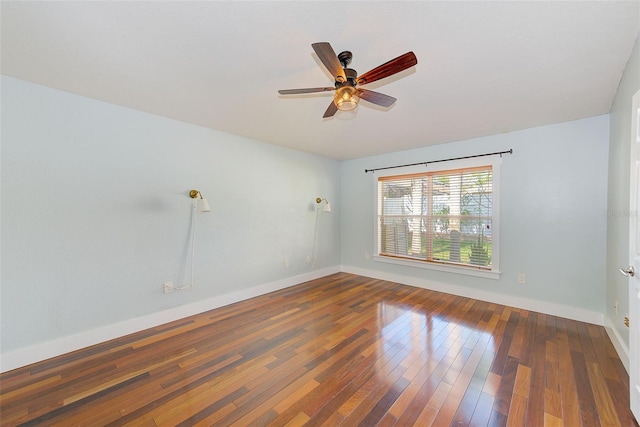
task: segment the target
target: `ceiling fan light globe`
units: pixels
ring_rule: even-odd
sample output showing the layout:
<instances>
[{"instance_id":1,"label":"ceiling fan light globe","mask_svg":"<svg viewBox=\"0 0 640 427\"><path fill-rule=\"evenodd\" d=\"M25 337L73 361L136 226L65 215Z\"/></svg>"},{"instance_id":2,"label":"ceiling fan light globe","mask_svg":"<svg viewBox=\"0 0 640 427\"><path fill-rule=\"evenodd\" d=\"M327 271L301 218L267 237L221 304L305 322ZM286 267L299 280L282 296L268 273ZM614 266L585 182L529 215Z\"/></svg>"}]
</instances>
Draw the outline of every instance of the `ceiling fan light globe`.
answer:
<instances>
[{"instance_id":1,"label":"ceiling fan light globe","mask_svg":"<svg viewBox=\"0 0 640 427\"><path fill-rule=\"evenodd\" d=\"M337 106L340 111L350 111L354 110L357 106L358 105L354 98L347 100L342 100L338 101Z\"/></svg>"},{"instance_id":2,"label":"ceiling fan light globe","mask_svg":"<svg viewBox=\"0 0 640 427\"><path fill-rule=\"evenodd\" d=\"M355 95L356 91L353 87L349 86L343 86L336 91L335 98L335 103L337 107L340 111L350 111L355 109L358 105L356 96Z\"/></svg>"}]
</instances>

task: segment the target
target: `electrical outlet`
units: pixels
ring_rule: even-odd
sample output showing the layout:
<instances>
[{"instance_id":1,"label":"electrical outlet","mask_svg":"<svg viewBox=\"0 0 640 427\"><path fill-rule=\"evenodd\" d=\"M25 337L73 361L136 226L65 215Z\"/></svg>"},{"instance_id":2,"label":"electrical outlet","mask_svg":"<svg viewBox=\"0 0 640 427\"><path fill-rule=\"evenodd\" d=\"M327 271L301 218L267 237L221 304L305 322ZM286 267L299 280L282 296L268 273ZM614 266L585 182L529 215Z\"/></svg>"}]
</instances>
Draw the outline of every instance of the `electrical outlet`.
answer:
<instances>
[{"instance_id":1,"label":"electrical outlet","mask_svg":"<svg viewBox=\"0 0 640 427\"><path fill-rule=\"evenodd\" d=\"M369 252L365 252L365 255L364 253L365 260L369 260L370 259L370 255Z\"/></svg>"},{"instance_id":2,"label":"electrical outlet","mask_svg":"<svg viewBox=\"0 0 640 427\"><path fill-rule=\"evenodd\" d=\"M519 273L517 279L519 284L525 284L526 282L526 277L524 273Z\"/></svg>"},{"instance_id":3,"label":"electrical outlet","mask_svg":"<svg viewBox=\"0 0 640 427\"><path fill-rule=\"evenodd\" d=\"M289 267L289 261L288 259L284 259L284 267L285 269Z\"/></svg>"},{"instance_id":4,"label":"electrical outlet","mask_svg":"<svg viewBox=\"0 0 640 427\"><path fill-rule=\"evenodd\" d=\"M173 291L173 285L171 281L169 281L163 283L163 291L165 294L170 293Z\"/></svg>"},{"instance_id":5,"label":"electrical outlet","mask_svg":"<svg viewBox=\"0 0 640 427\"><path fill-rule=\"evenodd\" d=\"M614 307L615 313L616 314L618 314L619 303L620 302L616 301L614 303L613 309Z\"/></svg>"},{"instance_id":6,"label":"electrical outlet","mask_svg":"<svg viewBox=\"0 0 640 427\"><path fill-rule=\"evenodd\" d=\"M306 258L306 262L310 264L311 262L311 257L309 254Z\"/></svg>"}]
</instances>

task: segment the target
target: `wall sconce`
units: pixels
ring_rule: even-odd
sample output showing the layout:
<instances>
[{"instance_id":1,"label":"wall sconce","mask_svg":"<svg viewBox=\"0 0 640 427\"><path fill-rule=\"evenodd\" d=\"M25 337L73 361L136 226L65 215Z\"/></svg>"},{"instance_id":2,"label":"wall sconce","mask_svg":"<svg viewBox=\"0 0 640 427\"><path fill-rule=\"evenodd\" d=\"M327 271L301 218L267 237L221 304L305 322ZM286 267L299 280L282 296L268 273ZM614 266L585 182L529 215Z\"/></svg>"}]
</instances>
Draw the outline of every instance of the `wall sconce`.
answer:
<instances>
[{"instance_id":1,"label":"wall sconce","mask_svg":"<svg viewBox=\"0 0 640 427\"><path fill-rule=\"evenodd\" d=\"M326 198L322 198L318 197L317 199L316 197L316 203L319 204L323 201L326 203L322 210L325 212L331 212L331 208L330 204Z\"/></svg>"},{"instance_id":2,"label":"wall sconce","mask_svg":"<svg viewBox=\"0 0 640 427\"><path fill-rule=\"evenodd\" d=\"M197 190L190 190L189 195L192 199L196 199L195 207L198 213L203 213L208 212L211 210L209 205L207 199L203 198L202 194Z\"/></svg>"}]
</instances>

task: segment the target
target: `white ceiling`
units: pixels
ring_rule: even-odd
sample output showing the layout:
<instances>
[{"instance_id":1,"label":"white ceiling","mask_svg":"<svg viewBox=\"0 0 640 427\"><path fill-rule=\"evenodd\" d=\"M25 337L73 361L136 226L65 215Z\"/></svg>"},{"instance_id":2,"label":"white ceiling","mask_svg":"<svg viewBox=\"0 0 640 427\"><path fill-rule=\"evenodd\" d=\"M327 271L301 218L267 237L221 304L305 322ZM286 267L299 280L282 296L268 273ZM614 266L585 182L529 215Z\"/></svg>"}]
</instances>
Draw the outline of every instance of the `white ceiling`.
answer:
<instances>
[{"instance_id":1,"label":"white ceiling","mask_svg":"<svg viewBox=\"0 0 640 427\"><path fill-rule=\"evenodd\" d=\"M511 131L608 113L620 79L640 27L639 1L398 2L166 1L2 2L2 74L104 101L211 128L336 159L349 159ZM334 83L312 50L311 43L329 41L337 53L349 49L354 55L351 66L361 74L410 50L418 57L418 66L364 87L398 98L398 102L387 110L362 101L355 113L340 112L332 119L321 118L331 99L331 93L285 97L277 94L278 89L330 86Z\"/></svg>"}]
</instances>

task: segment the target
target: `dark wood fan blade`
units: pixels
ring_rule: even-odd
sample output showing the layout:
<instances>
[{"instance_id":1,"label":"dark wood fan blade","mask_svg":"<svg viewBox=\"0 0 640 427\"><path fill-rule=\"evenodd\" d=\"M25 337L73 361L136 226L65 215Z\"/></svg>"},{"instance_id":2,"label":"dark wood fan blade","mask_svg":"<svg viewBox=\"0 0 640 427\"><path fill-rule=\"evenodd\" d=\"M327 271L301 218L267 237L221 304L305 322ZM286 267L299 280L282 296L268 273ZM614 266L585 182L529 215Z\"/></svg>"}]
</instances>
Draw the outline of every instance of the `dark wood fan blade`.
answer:
<instances>
[{"instance_id":1,"label":"dark wood fan blade","mask_svg":"<svg viewBox=\"0 0 640 427\"><path fill-rule=\"evenodd\" d=\"M282 95L303 94L330 91L334 91L336 87L320 87L316 88L306 88L296 89L278 90L278 93Z\"/></svg>"},{"instance_id":2,"label":"dark wood fan blade","mask_svg":"<svg viewBox=\"0 0 640 427\"><path fill-rule=\"evenodd\" d=\"M333 117L338 110L338 109L335 103L334 104L333 100L325 112L323 116L323 118Z\"/></svg>"},{"instance_id":3,"label":"dark wood fan blade","mask_svg":"<svg viewBox=\"0 0 640 427\"><path fill-rule=\"evenodd\" d=\"M320 42L312 44L312 47L318 56L321 61L332 75L335 77L335 80L343 82L347 80L343 68L339 61L335 52L331 46L328 42Z\"/></svg>"},{"instance_id":4,"label":"dark wood fan blade","mask_svg":"<svg viewBox=\"0 0 640 427\"><path fill-rule=\"evenodd\" d=\"M388 107L395 103L397 99L393 97L380 93L364 89L358 89L356 95L360 98L372 103L385 107Z\"/></svg>"},{"instance_id":5,"label":"dark wood fan blade","mask_svg":"<svg viewBox=\"0 0 640 427\"><path fill-rule=\"evenodd\" d=\"M407 53L389 61L363 74L357 78L357 83L362 85L376 81L387 77L402 71L417 64L417 58L413 52L407 52Z\"/></svg>"}]
</instances>

